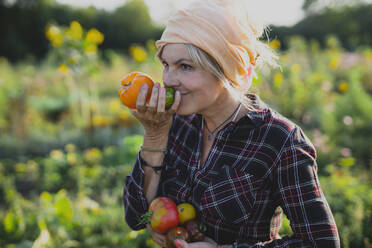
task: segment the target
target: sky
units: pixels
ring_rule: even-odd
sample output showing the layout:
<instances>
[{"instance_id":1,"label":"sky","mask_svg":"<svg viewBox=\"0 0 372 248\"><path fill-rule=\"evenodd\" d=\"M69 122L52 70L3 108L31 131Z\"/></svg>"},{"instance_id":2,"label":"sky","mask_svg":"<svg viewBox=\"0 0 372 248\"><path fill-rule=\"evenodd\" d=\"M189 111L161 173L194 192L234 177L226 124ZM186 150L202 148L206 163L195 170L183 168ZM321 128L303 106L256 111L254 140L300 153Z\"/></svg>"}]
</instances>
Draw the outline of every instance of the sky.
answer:
<instances>
[{"instance_id":1,"label":"sky","mask_svg":"<svg viewBox=\"0 0 372 248\"><path fill-rule=\"evenodd\" d=\"M301 8L303 4L303 0L280 0L282 1L275 0L244 0L254 9L254 13L257 13L257 18L264 24L270 24L288 26L292 25L301 20L304 15L304 13ZM146 4L148 5L151 17L156 23L165 24L168 18L173 11L178 8L181 8L187 5L192 0L145 0ZM68 4L76 6L85 7L92 5L98 8L102 8L108 10L112 10L124 4L126 0L57 0L57 2ZM248 3L251 1L252 4Z\"/></svg>"}]
</instances>

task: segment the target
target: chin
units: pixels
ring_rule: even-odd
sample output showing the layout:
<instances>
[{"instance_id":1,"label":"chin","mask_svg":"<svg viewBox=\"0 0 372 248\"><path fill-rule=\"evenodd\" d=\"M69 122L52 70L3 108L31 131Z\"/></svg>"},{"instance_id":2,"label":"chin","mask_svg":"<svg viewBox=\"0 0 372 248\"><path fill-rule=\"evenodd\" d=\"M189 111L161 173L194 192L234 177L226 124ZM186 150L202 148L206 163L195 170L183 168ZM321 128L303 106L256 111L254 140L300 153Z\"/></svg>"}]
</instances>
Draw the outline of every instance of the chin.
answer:
<instances>
[{"instance_id":1,"label":"chin","mask_svg":"<svg viewBox=\"0 0 372 248\"><path fill-rule=\"evenodd\" d=\"M180 115L186 116L189 115L196 113L196 111L191 108L183 107L182 104L181 104L176 111L177 114Z\"/></svg>"}]
</instances>

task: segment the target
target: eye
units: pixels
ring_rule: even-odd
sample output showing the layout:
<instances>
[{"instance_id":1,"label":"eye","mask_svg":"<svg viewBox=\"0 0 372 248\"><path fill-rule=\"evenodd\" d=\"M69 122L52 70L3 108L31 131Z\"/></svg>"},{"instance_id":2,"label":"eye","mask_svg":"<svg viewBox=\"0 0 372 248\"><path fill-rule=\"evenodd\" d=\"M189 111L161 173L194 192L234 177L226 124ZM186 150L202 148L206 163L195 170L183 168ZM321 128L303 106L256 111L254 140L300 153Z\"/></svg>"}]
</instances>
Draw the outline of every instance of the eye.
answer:
<instances>
[{"instance_id":1,"label":"eye","mask_svg":"<svg viewBox=\"0 0 372 248\"><path fill-rule=\"evenodd\" d=\"M187 64L182 64L180 65L183 70L192 70L193 68L193 67Z\"/></svg>"},{"instance_id":2,"label":"eye","mask_svg":"<svg viewBox=\"0 0 372 248\"><path fill-rule=\"evenodd\" d=\"M165 70L168 66L168 64L167 63L163 61L162 63Z\"/></svg>"}]
</instances>

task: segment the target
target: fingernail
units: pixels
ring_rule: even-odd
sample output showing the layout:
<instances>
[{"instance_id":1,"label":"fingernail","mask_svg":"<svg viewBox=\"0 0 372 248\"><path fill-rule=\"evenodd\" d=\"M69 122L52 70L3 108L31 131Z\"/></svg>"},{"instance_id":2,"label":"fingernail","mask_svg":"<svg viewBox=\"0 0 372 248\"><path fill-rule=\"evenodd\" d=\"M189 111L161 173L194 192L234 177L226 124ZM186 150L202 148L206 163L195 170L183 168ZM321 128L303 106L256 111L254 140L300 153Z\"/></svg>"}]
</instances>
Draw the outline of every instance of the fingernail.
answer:
<instances>
[{"instance_id":1,"label":"fingernail","mask_svg":"<svg viewBox=\"0 0 372 248\"><path fill-rule=\"evenodd\" d=\"M148 87L148 85L146 83L142 85L141 88L144 89Z\"/></svg>"},{"instance_id":2,"label":"fingernail","mask_svg":"<svg viewBox=\"0 0 372 248\"><path fill-rule=\"evenodd\" d=\"M160 83L158 82L156 82L155 85L155 87L160 87Z\"/></svg>"},{"instance_id":3,"label":"fingernail","mask_svg":"<svg viewBox=\"0 0 372 248\"><path fill-rule=\"evenodd\" d=\"M161 87L160 90L161 93L165 93L165 88L163 87Z\"/></svg>"},{"instance_id":4,"label":"fingernail","mask_svg":"<svg viewBox=\"0 0 372 248\"><path fill-rule=\"evenodd\" d=\"M174 241L174 242L177 247L181 247L182 246L182 242L181 241L177 239L177 240Z\"/></svg>"}]
</instances>

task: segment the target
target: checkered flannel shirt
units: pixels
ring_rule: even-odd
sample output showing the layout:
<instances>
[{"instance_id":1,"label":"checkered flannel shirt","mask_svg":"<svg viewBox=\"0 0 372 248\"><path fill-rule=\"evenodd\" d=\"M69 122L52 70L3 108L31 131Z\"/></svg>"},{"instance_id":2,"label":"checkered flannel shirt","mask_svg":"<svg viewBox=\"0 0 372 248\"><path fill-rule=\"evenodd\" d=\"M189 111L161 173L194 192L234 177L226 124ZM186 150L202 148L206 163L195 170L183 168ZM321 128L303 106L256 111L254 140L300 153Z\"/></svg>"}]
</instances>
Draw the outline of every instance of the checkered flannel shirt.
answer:
<instances>
[{"instance_id":1,"label":"checkered flannel shirt","mask_svg":"<svg viewBox=\"0 0 372 248\"><path fill-rule=\"evenodd\" d=\"M204 166L200 164L202 144L201 116L196 114L188 116L174 115L167 146L167 150L163 163L165 167L162 172L157 195L170 197L178 204L184 202L192 203L196 208L200 218L207 228L205 234L220 244L234 244L241 247L340 247L338 232L328 204L322 192L317 175L316 150L300 128L290 121L268 107L254 94L249 95L258 111L252 111L235 122L229 122L217 135ZM129 226L137 231L145 227L138 224L139 217L149 208L143 191L144 183L144 172L142 168L142 160L139 153L133 169L126 179L123 197L125 209L125 218ZM282 237L278 235L281 224L283 210L289 221L294 235Z\"/></svg>"}]
</instances>

